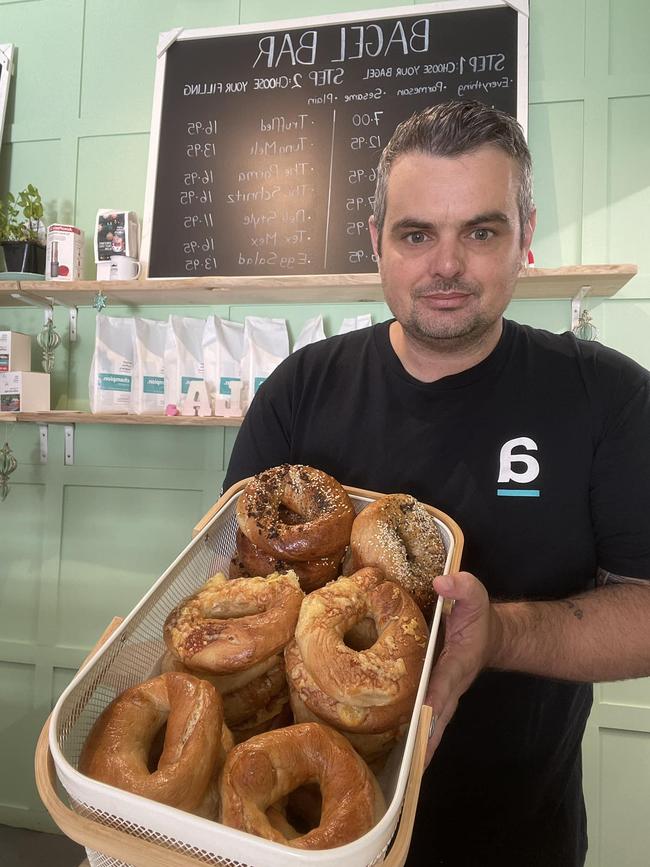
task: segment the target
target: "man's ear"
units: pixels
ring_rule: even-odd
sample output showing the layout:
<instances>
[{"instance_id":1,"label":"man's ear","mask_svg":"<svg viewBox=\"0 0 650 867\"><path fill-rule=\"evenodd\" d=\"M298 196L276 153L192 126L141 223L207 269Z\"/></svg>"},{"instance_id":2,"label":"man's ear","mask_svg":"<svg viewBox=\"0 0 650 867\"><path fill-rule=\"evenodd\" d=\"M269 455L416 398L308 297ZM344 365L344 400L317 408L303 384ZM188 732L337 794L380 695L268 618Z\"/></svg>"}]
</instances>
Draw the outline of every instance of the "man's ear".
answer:
<instances>
[{"instance_id":1,"label":"man's ear","mask_svg":"<svg viewBox=\"0 0 650 867\"><path fill-rule=\"evenodd\" d=\"M379 233L374 216L372 214L369 218L368 224L373 250L374 253L379 259L380 255L380 240Z\"/></svg>"},{"instance_id":2,"label":"man's ear","mask_svg":"<svg viewBox=\"0 0 650 867\"><path fill-rule=\"evenodd\" d=\"M536 210L534 207L524 228L522 243L522 247L524 262L527 262L528 258L528 253L532 244L533 237L536 226Z\"/></svg>"}]
</instances>

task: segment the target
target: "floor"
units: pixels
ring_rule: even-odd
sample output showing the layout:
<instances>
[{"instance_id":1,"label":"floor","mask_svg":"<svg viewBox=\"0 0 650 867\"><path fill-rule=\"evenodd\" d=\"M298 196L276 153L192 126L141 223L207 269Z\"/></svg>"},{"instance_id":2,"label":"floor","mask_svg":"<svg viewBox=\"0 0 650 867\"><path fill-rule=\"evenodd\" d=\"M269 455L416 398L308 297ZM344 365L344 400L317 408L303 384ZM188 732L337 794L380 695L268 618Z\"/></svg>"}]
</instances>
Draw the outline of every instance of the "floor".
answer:
<instances>
[{"instance_id":1,"label":"floor","mask_svg":"<svg viewBox=\"0 0 650 867\"><path fill-rule=\"evenodd\" d=\"M80 867L86 856L85 849L62 835L46 833L11 827L6 825L0 825L0 867Z\"/></svg>"}]
</instances>

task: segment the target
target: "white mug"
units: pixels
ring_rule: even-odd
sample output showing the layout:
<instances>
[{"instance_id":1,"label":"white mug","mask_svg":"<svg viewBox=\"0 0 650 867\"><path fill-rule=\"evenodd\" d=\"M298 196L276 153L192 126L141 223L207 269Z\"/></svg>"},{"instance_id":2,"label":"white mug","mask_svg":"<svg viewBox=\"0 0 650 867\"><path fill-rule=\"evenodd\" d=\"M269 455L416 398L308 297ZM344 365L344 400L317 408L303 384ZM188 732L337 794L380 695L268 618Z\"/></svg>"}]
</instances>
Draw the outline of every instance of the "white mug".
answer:
<instances>
[{"instance_id":1,"label":"white mug","mask_svg":"<svg viewBox=\"0 0 650 867\"><path fill-rule=\"evenodd\" d=\"M140 265L139 261L133 258L120 255L112 255L110 258L110 275L109 279L114 280L128 280L137 278L140 272Z\"/></svg>"}]
</instances>

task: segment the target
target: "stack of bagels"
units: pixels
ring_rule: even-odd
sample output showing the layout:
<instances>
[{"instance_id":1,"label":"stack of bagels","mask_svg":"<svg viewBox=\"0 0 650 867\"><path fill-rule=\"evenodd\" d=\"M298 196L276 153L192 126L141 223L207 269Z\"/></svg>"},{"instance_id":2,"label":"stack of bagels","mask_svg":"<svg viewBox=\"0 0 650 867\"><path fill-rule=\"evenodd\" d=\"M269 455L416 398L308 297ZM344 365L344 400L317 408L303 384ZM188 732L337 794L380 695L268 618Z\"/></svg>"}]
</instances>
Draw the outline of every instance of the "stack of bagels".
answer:
<instances>
[{"instance_id":1,"label":"stack of bagels","mask_svg":"<svg viewBox=\"0 0 650 867\"><path fill-rule=\"evenodd\" d=\"M185 600L170 613L164 625L163 636L168 649L161 663L162 670L188 673L211 682L222 696L225 721L238 743L254 735L290 722L283 650L293 637L303 595L295 573L289 572L247 579L228 580L219 572L195 594Z\"/></svg>"},{"instance_id":2,"label":"stack of bagels","mask_svg":"<svg viewBox=\"0 0 650 867\"><path fill-rule=\"evenodd\" d=\"M329 848L350 842L369 831L385 811L384 799L372 770L403 735L410 719L428 642L427 618L435 601L430 579L444 570L445 546L435 521L423 506L407 495L388 495L370 504L357 516L345 489L327 473L304 465L283 465L263 472L248 482L237 501L237 541L227 577L219 573L169 613L162 631L167 650L161 661L161 674L122 693L99 717L85 743L79 770L101 781L286 845L307 849Z\"/></svg>"}]
</instances>

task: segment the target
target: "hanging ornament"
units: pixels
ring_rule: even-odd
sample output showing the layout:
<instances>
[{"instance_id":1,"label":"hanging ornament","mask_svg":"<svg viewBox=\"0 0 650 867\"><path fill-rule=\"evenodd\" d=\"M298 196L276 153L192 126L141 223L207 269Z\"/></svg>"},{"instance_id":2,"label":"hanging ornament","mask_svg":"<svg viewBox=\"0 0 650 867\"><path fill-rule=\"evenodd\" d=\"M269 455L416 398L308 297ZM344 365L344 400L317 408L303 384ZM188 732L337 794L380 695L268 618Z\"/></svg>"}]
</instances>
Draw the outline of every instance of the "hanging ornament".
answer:
<instances>
[{"instance_id":1,"label":"hanging ornament","mask_svg":"<svg viewBox=\"0 0 650 867\"><path fill-rule=\"evenodd\" d=\"M14 472L17 467L17 461L11 450L8 443L6 441L4 445L0 450L0 501L4 501L9 493L9 486L8 482L10 474Z\"/></svg>"},{"instance_id":2,"label":"hanging ornament","mask_svg":"<svg viewBox=\"0 0 650 867\"><path fill-rule=\"evenodd\" d=\"M93 299L92 306L99 312L106 307L107 296L100 291L98 291L95 295Z\"/></svg>"},{"instance_id":3,"label":"hanging ornament","mask_svg":"<svg viewBox=\"0 0 650 867\"><path fill-rule=\"evenodd\" d=\"M573 333L580 339L588 341L596 340L598 334L596 326L593 323L592 317L587 309L583 309L581 312L577 323L573 329Z\"/></svg>"},{"instance_id":4,"label":"hanging ornament","mask_svg":"<svg viewBox=\"0 0 650 867\"><path fill-rule=\"evenodd\" d=\"M52 319L48 319L41 331L37 336L37 342L42 350L42 367L45 373L52 373L54 366L54 352L61 342L61 338L54 328L54 324Z\"/></svg>"}]
</instances>

